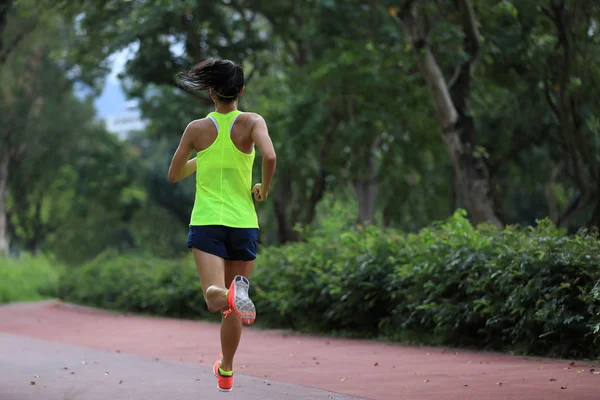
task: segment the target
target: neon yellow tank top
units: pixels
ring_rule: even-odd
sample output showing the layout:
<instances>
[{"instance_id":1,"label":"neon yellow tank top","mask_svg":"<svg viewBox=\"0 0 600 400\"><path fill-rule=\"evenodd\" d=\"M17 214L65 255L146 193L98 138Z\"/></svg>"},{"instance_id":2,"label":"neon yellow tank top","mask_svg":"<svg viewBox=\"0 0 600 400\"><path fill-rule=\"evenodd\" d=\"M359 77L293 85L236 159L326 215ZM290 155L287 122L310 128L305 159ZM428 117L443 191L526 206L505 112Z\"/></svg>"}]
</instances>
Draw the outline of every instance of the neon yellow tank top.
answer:
<instances>
[{"instance_id":1,"label":"neon yellow tank top","mask_svg":"<svg viewBox=\"0 0 600 400\"><path fill-rule=\"evenodd\" d=\"M209 113L207 117L211 119L219 131L216 140L207 148L197 153L196 186L195 202L191 217L190 225L202 226L209 225L219 225L237 228L258 228L258 221L251 192L252 186L252 173L255 151L250 154L243 153L235 145L230 137L231 129L237 118L241 113L238 109L226 114L214 112Z\"/></svg>"}]
</instances>

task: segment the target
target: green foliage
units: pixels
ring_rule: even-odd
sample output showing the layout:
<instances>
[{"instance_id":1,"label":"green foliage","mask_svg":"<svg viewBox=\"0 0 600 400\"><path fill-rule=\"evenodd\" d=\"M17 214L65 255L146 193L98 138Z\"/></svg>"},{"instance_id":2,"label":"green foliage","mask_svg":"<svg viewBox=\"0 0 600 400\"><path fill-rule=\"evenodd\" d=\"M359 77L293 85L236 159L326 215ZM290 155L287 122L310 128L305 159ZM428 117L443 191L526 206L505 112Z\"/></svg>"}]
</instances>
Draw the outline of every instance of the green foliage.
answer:
<instances>
[{"instance_id":1,"label":"green foliage","mask_svg":"<svg viewBox=\"0 0 600 400\"><path fill-rule=\"evenodd\" d=\"M448 221L423 229L417 234L405 235L372 227L349 231L335 236L315 234L305 242L264 250L254 276L255 299L262 318L277 326L321 332L339 332L433 344L469 346L498 350L508 349L526 353L591 358L600 356L600 345L593 334L600 321L600 305L598 289L600 278L600 249L597 236L583 234L567 236L547 221L541 221L537 228L500 230L485 226L475 229L460 212Z\"/></svg>"},{"instance_id":2,"label":"green foliage","mask_svg":"<svg viewBox=\"0 0 600 400\"><path fill-rule=\"evenodd\" d=\"M46 257L41 256L35 257L24 253L19 259L4 257L0 257L0 303L27 301L34 301L49 298L53 298L57 297L59 279L61 268L56 266L56 262Z\"/></svg>"},{"instance_id":3,"label":"green foliage","mask_svg":"<svg viewBox=\"0 0 600 400\"><path fill-rule=\"evenodd\" d=\"M83 304L87 304L109 309L178 317L206 317L210 314L205 305L200 284L192 261L188 257L177 260L165 260L142 254L128 254L120 255L114 251L106 251L81 267L68 270L61 278L59 292L60 297L67 301Z\"/></svg>"},{"instance_id":4,"label":"green foliage","mask_svg":"<svg viewBox=\"0 0 600 400\"><path fill-rule=\"evenodd\" d=\"M518 229L513 227L503 230L486 226L474 228L460 211L451 218L424 229L415 235L371 227L347 230L340 218L320 222L324 228L306 234L304 242L262 249L252 276L252 295L258 309L260 325L305 331L431 344L460 346L564 357L600 358L598 335L600 328L600 249L598 237L584 233L569 237L544 219L536 228ZM209 317L191 258L169 261L138 255L118 255L108 252L78 269L71 270L61 279L60 296L66 300L108 308L170 316ZM336 205L342 211L346 206Z\"/></svg>"}]
</instances>

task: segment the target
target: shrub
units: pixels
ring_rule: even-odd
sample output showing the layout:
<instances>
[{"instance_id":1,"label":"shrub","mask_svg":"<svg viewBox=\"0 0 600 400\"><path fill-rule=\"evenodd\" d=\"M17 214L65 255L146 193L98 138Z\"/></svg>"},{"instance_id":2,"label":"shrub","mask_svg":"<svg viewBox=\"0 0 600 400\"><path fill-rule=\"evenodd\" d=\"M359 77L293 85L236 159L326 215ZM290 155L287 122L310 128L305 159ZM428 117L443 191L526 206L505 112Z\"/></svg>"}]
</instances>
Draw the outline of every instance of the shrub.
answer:
<instances>
[{"instance_id":1,"label":"shrub","mask_svg":"<svg viewBox=\"0 0 600 400\"><path fill-rule=\"evenodd\" d=\"M193 265L188 258L177 260L166 260L140 254L130 254L120 255L113 251L107 251L79 268L71 269L62 278L60 284L60 296L67 301L110 309L176 317L207 317L209 313L205 305L201 287Z\"/></svg>"},{"instance_id":2,"label":"shrub","mask_svg":"<svg viewBox=\"0 0 600 400\"><path fill-rule=\"evenodd\" d=\"M49 259L45 257L35 257L25 254L17 259L6 257L0 257L0 303L23 301L32 301L56 297L60 272L60 268L54 266L54 263Z\"/></svg>"},{"instance_id":3,"label":"shrub","mask_svg":"<svg viewBox=\"0 0 600 400\"><path fill-rule=\"evenodd\" d=\"M405 235L372 227L350 231L336 237L314 235L302 243L264 250L254 275L255 299L262 318L266 318L271 325L324 332L338 332L421 343L466 346L498 350L513 350L523 353L591 358L600 356L600 345L596 337L600 329L600 248L597 236L583 233L570 237L543 220L536 229L520 229L512 227L503 230L487 226L473 227L461 211L448 220L424 229L417 234Z\"/></svg>"},{"instance_id":4,"label":"shrub","mask_svg":"<svg viewBox=\"0 0 600 400\"><path fill-rule=\"evenodd\" d=\"M372 226L348 230L343 233L327 224L320 230L308 234L304 242L262 249L252 277L251 293L257 306L259 323L281 328L431 344L463 346L544 355L584 358L600 358L600 249L598 237L584 232L571 236L542 220L536 228L521 229L514 227L499 229L489 226L473 227L461 211L448 220L428 227L415 234L405 234ZM78 269L70 271L61 282L60 293L67 300L109 308L173 316L208 316L192 260L167 261L137 255L121 256L107 253Z\"/></svg>"}]
</instances>

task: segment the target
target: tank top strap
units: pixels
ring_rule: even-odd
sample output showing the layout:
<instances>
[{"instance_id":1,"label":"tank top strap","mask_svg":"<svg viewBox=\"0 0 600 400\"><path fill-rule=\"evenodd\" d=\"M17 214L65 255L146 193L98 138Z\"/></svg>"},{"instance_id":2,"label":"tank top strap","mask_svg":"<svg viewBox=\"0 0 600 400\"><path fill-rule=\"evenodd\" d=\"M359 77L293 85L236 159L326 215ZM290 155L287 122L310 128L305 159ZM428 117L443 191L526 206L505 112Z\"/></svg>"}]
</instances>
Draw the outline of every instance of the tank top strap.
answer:
<instances>
[{"instance_id":1,"label":"tank top strap","mask_svg":"<svg viewBox=\"0 0 600 400\"><path fill-rule=\"evenodd\" d=\"M238 116L242 114L242 112L238 110L235 110L225 114L214 112L209 113L207 116L215 125L217 129L219 137L223 136L230 137L232 127L234 123Z\"/></svg>"}]
</instances>

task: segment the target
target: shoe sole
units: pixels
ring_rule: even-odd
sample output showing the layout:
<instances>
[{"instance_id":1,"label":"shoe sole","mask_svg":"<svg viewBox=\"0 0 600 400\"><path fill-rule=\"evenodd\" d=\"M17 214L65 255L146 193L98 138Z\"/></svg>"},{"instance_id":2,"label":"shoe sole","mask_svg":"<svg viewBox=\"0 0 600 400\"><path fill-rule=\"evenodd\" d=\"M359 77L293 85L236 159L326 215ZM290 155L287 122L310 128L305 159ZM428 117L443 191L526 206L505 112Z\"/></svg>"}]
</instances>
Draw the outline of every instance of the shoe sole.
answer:
<instances>
[{"instance_id":1,"label":"shoe sole","mask_svg":"<svg viewBox=\"0 0 600 400\"><path fill-rule=\"evenodd\" d=\"M256 310L254 304L248 295L249 285L249 281L245 278L240 276L241 280L236 276L233 282L233 292L229 292L232 299L228 299L230 304L232 304L235 312L241 320L243 325L248 326L252 325L255 321L256 315Z\"/></svg>"}]
</instances>

